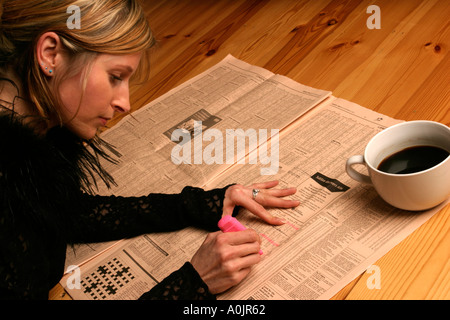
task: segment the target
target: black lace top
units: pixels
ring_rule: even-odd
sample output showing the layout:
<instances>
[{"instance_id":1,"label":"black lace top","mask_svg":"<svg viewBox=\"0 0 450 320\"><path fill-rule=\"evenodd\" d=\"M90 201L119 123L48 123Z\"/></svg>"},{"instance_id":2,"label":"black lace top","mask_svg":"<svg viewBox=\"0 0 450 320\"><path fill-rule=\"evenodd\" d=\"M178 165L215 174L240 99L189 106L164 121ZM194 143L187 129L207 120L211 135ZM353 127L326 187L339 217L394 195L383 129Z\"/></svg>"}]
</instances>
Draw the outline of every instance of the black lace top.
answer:
<instances>
[{"instance_id":1,"label":"black lace top","mask_svg":"<svg viewBox=\"0 0 450 320\"><path fill-rule=\"evenodd\" d=\"M217 223L221 215L225 188L208 191L191 187L184 188L180 194L152 194L141 197L94 196L84 184L87 172L101 170L94 162L96 158L88 155L84 144L63 128L51 129L46 137L39 137L19 120L7 112L0 111L0 299L48 299L48 291L58 283L64 272L65 255L67 244L97 242L132 237L145 233L176 230L189 226L195 226L208 230L217 230ZM186 262L182 268L174 272L151 290L143 295L140 299L215 299L190 263ZM86 162L92 167L86 169Z\"/></svg>"}]
</instances>

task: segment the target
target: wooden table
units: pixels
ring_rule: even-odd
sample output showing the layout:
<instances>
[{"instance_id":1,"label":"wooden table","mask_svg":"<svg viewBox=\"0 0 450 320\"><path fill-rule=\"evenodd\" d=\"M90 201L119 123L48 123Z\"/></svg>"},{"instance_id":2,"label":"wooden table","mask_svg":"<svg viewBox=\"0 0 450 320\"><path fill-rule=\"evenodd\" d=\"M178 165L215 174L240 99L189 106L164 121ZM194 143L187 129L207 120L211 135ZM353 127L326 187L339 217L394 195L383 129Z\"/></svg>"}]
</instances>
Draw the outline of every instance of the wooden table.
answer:
<instances>
[{"instance_id":1,"label":"wooden table","mask_svg":"<svg viewBox=\"0 0 450 320\"><path fill-rule=\"evenodd\" d=\"M306 85L332 91L334 96L343 98L392 117L405 120L431 120L450 125L450 21L450 0L341 0L256 0L154 0L145 2L144 7L158 43L152 51L150 81L131 88L132 110L136 110L173 88L214 65L230 54L251 64L257 65ZM374 264L381 269L381 289L369 289L367 285L368 273L364 273L339 292L333 299L450 299L450 206L447 206ZM367 13L367 8L374 3L380 8L380 29L368 29L367 21L375 23L373 12ZM52 299L68 298L62 288L58 286L49 294ZM121 119L118 115L113 123Z\"/></svg>"}]
</instances>

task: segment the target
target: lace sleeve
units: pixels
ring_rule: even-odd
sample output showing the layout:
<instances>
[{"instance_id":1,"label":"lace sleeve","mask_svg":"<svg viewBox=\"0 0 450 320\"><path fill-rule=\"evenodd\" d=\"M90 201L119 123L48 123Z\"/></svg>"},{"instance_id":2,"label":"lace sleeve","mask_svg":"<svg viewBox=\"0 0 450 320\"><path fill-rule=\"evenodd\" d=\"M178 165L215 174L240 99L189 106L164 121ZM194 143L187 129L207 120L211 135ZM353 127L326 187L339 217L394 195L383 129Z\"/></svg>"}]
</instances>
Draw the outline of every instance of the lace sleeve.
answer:
<instances>
[{"instance_id":1,"label":"lace sleeve","mask_svg":"<svg viewBox=\"0 0 450 320\"><path fill-rule=\"evenodd\" d=\"M82 200L84 211L80 216L77 223L79 227L76 233L76 238L72 242L98 242L137 236L144 233L172 231L181 229L191 225L210 231L218 230L217 223L221 216L224 196L227 187L208 191L192 187L187 187L179 194L151 194L147 196L137 197L95 196L84 194Z\"/></svg>"},{"instance_id":2,"label":"lace sleeve","mask_svg":"<svg viewBox=\"0 0 450 320\"><path fill-rule=\"evenodd\" d=\"M216 299L215 295L211 294L207 286L190 263L186 262L183 267L173 273L164 279L164 280L149 291L143 294L140 298L140 300L214 300Z\"/></svg>"}]
</instances>

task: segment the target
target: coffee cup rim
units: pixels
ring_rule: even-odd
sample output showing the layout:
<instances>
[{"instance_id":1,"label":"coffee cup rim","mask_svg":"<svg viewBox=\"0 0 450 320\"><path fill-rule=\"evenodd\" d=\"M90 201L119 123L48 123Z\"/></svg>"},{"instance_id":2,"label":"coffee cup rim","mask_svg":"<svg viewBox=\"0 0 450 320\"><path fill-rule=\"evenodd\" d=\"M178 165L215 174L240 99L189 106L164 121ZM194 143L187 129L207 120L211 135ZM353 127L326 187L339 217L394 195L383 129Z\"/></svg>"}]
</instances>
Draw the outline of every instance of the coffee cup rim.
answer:
<instances>
[{"instance_id":1,"label":"coffee cup rim","mask_svg":"<svg viewBox=\"0 0 450 320\"><path fill-rule=\"evenodd\" d=\"M435 169L436 167L441 166L450 161L450 155L442 161L434 166L424 170L412 173L402 174L397 174L385 172L380 170L374 166L368 161L367 162L368 156L368 151L371 145L376 138L379 138L379 135L387 130L402 126L415 124L420 123L427 123L440 126L446 129L450 132L450 128L444 124L435 121L427 120L413 120L411 121L407 121L390 126L379 132L373 137L369 141L364 151L364 155L365 163L373 170L378 173L380 173L388 176L403 177L419 175Z\"/></svg>"}]
</instances>

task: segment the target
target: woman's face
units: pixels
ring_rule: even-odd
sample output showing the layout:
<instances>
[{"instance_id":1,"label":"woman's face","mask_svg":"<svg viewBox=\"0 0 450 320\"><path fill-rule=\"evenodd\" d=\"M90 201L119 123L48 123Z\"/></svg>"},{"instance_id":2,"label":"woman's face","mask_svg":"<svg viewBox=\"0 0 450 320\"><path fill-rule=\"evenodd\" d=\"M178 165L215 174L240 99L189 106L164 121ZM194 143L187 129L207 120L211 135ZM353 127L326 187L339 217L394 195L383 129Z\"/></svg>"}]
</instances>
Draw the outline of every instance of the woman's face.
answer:
<instances>
[{"instance_id":1,"label":"woman's face","mask_svg":"<svg viewBox=\"0 0 450 320\"><path fill-rule=\"evenodd\" d=\"M111 55L101 54L95 60L88 75L84 93L83 91L84 71L70 78L63 80L59 88L59 95L63 105L60 111L65 125L73 132L83 139L90 139L94 137L100 127L104 127L108 121L112 118L115 112L127 112L130 110L129 93L129 81L138 66L141 58L141 54L124 55Z\"/></svg>"}]
</instances>

